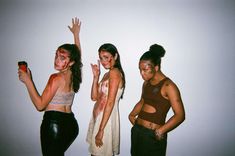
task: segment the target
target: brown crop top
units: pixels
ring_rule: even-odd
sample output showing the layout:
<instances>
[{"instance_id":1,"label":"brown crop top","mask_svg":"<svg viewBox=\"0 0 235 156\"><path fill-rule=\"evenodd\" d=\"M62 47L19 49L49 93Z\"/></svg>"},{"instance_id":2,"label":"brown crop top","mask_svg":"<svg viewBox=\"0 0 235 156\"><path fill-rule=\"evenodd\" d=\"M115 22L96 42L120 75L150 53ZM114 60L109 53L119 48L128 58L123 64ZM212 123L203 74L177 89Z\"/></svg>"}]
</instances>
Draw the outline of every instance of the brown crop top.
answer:
<instances>
[{"instance_id":1,"label":"brown crop top","mask_svg":"<svg viewBox=\"0 0 235 156\"><path fill-rule=\"evenodd\" d=\"M142 98L144 101L143 109L144 105L149 105L155 108L155 112L153 113L151 113L144 111L142 108L138 116L138 118L140 118L147 121L161 125L163 125L165 122L166 116L171 106L169 100L165 99L161 94L161 89L165 81L169 79L170 78L164 78L164 79L159 82L159 83L155 85L151 85L150 82L147 82L146 85L143 86Z\"/></svg>"}]
</instances>

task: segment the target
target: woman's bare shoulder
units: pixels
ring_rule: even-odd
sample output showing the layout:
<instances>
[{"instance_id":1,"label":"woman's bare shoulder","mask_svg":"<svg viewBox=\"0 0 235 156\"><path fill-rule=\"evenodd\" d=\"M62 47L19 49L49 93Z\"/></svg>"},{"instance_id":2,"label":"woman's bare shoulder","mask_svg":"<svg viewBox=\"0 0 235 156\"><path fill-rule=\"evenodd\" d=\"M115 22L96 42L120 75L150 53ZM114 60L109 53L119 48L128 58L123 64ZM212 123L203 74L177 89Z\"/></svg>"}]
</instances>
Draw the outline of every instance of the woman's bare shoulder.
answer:
<instances>
[{"instance_id":1,"label":"woman's bare shoulder","mask_svg":"<svg viewBox=\"0 0 235 156\"><path fill-rule=\"evenodd\" d=\"M109 73L110 75L110 77L120 77L121 79L122 75L119 69L118 68L114 68L112 69L111 69Z\"/></svg>"}]
</instances>

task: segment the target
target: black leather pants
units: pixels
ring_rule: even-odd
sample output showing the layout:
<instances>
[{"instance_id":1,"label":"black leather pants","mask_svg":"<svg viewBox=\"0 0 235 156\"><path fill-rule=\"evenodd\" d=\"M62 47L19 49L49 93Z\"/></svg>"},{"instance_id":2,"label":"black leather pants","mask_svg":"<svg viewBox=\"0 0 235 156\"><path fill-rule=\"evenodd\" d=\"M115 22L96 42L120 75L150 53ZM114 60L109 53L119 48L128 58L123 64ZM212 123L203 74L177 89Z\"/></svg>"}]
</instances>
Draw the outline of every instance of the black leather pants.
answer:
<instances>
[{"instance_id":1,"label":"black leather pants","mask_svg":"<svg viewBox=\"0 0 235 156\"><path fill-rule=\"evenodd\" d=\"M43 120L41 126L41 145L43 156L64 156L65 151L66 151L73 142L77 136L79 131L79 128L76 120L73 113L66 113L55 111L46 111L44 115Z\"/></svg>"}]
</instances>

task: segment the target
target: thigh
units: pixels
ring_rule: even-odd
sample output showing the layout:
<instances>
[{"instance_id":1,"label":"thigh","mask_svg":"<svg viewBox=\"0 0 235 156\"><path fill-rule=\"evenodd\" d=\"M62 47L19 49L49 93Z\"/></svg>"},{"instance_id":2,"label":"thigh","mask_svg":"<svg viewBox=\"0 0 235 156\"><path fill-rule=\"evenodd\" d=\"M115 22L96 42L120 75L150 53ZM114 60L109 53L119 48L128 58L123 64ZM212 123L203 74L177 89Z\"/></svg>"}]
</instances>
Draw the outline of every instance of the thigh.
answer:
<instances>
[{"instance_id":1,"label":"thigh","mask_svg":"<svg viewBox=\"0 0 235 156\"><path fill-rule=\"evenodd\" d=\"M167 139L165 138L161 140L157 140L154 133L153 135L152 133L152 137L151 135L150 137L147 141L149 145L147 149L148 149L147 154L147 155L152 156L164 156L166 155Z\"/></svg>"},{"instance_id":2,"label":"thigh","mask_svg":"<svg viewBox=\"0 0 235 156\"><path fill-rule=\"evenodd\" d=\"M62 147L61 144L63 136L62 129L61 125L57 122L52 120L48 121L43 121L41 127L41 144L43 155L47 156L52 155L63 155L64 152Z\"/></svg>"},{"instance_id":3,"label":"thigh","mask_svg":"<svg viewBox=\"0 0 235 156\"><path fill-rule=\"evenodd\" d=\"M134 125L131 130L131 155L134 156L143 156L145 155L141 153L145 153L143 151L144 148L145 150L145 141L143 141L144 136L141 131L137 125Z\"/></svg>"},{"instance_id":4,"label":"thigh","mask_svg":"<svg viewBox=\"0 0 235 156\"><path fill-rule=\"evenodd\" d=\"M79 131L79 127L76 120L71 120L73 121L70 121L64 125L63 129L62 133L63 132L62 142L63 146L63 149L66 151L76 138L78 135Z\"/></svg>"}]
</instances>

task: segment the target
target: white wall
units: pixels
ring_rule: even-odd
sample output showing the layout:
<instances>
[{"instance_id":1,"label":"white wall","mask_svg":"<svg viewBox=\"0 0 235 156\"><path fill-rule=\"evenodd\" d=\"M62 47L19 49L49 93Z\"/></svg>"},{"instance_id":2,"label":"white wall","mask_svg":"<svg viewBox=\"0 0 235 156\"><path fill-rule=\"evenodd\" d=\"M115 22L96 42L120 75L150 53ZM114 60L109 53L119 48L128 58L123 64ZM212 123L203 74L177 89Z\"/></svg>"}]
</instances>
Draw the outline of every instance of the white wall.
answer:
<instances>
[{"instance_id":1,"label":"white wall","mask_svg":"<svg viewBox=\"0 0 235 156\"><path fill-rule=\"evenodd\" d=\"M235 151L234 146L235 142L234 105L235 88L234 81L235 37L235 4L233 0L218 1L200 0L177 1L141 0L118 1L104 0L97 1L87 0L48 1L44 0L34 2L29 0L8 0L0 2L0 70L1 74L0 113L1 124L0 129L0 156L22 156L26 155L35 156L41 155L40 148L39 130L43 113L37 112L30 100L25 87L18 79L17 68L17 61L26 59L33 74L34 81L40 93L44 88L50 74L54 72L53 65L54 54L57 47L66 42L73 42L72 35L67 27L71 22L71 18L76 16L80 18L82 22L81 38L83 54L83 82L80 90L75 99L73 109L79 122L80 130L79 135L67 152L66 156L86 156L88 146L85 140L88 124L91 114L93 103L90 99L90 90L92 79L90 63L95 63L98 57L97 50L102 43L110 42L117 46L126 75L127 85L124 97L120 102L121 126L121 156L128 156L130 148L130 132L131 126L128 120L129 113L140 97L142 82L138 69L138 59L153 43L158 43L164 46L167 52L162 62L162 71L176 82L181 91L186 111L186 119L184 123L169 134L167 156L219 156L232 155Z\"/></svg>"}]
</instances>

